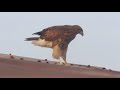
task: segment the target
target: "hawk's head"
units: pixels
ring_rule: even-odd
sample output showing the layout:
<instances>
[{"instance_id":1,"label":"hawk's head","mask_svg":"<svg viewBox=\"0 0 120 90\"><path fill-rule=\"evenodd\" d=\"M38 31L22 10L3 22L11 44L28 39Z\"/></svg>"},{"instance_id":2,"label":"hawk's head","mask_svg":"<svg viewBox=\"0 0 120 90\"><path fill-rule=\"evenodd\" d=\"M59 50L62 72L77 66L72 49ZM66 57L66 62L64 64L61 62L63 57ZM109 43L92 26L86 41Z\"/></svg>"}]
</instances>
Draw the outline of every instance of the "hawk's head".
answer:
<instances>
[{"instance_id":1,"label":"hawk's head","mask_svg":"<svg viewBox=\"0 0 120 90\"><path fill-rule=\"evenodd\" d=\"M82 27L79 33L80 34L83 36L84 36L84 33Z\"/></svg>"},{"instance_id":2,"label":"hawk's head","mask_svg":"<svg viewBox=\"0 0 120 90\"><path fill-rule=\"evenodd\" d=\"M79 30L78 31L78 34L82 34L80 35L84 36L84 33L82 28L78 25L74 25L75 29Z\"/></svg>"}]
</instances>

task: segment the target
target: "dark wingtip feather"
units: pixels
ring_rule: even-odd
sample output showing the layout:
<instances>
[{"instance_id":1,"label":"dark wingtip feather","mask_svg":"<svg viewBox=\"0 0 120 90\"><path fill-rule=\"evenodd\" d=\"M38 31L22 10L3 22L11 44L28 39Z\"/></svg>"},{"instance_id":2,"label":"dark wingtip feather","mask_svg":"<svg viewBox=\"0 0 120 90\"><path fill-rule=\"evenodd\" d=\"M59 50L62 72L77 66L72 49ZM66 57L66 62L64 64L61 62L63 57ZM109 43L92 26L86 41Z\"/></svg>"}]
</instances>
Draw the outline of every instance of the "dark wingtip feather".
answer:
<instances>
[{"instance_id":1,"label":"dark wingtip feather","mask_svg":"<svg viewBox=\"0 0 120 90\"><path fill-rule=\"evenodd\" d=\"M25 41L29 41L29 38L25 38L24 42Z\"/></svg>"},{"instance_id":2,"label":"dark wingtip feather","mask_svg":"<svg viewBox=\"0 0 120 90\"><path fill-rule=\"evenodd\" d=\"M24 41L29 41L28 37L27 39L26 37Z\"/></svg>"},{"instance_id":3,"label":"dark wingtip feather","mask_svg":"<svg viewBox=\"0 0 120 90\"><path fill-rule=\"evenodd\" d=\"M37 34L35 33L31 34L33 35Z\"/></svg>"},{"instance_id":4,"label":"dark wingtip feather","mask_svg":"<svg viewBox=\"0 0 120 90\"><path fill-rule=\"evenodd\" d=\"M41 35L42 34L41 30L40 32L33 33L32 35Z\"/></svg>"},{"instance_id":5,"label":"dark wingtip feather","mask_svg":"<svg viewBox=\"0 0 120 90\"><path fill-rule=\"evenodd\" d=\"M38 37L29 37L31 38L27 38L23 41L28 41L37 40L40 38Z\"/></svg>"}]
</instances>

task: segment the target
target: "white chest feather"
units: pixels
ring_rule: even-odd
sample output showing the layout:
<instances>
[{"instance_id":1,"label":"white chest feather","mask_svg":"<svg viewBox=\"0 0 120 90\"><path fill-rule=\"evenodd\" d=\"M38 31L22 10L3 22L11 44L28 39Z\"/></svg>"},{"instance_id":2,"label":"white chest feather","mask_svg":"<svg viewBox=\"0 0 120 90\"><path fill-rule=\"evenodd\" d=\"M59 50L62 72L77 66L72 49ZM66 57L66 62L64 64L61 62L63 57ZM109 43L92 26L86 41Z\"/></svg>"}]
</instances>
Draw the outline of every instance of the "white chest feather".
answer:
<instances>
[{"instance_id":1,"label":"white chest feather","mask_svg":"<svg viewBox=\"0 0 120 90\"><path fill-rule=\"evenodd\" d=\"M45 41L45 39L40 39L38 40L34 40L33 39L32 44L39 46L44 47L52 48L52 42L48 41Z\"/></svg>"}]
</instances>

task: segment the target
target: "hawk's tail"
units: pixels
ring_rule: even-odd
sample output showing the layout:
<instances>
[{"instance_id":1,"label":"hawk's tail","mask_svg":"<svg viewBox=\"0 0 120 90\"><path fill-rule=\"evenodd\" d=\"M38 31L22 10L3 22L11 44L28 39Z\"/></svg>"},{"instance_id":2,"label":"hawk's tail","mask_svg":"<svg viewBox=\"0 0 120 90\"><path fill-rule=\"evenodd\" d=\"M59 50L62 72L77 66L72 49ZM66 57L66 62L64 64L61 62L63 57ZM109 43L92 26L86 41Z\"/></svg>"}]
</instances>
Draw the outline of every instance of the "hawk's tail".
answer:
<instances>
[{"instance_id":1,"label":"hawk's tail","mask_svg":"<svg viewBox=\"0 0 120 90\"><path fill-rule=\"evenodd\" d=\"M27 41L38 40L40 38L38 37L29 37L31 38L26 38L25 41Z\"/></svg>"}]
</instances>

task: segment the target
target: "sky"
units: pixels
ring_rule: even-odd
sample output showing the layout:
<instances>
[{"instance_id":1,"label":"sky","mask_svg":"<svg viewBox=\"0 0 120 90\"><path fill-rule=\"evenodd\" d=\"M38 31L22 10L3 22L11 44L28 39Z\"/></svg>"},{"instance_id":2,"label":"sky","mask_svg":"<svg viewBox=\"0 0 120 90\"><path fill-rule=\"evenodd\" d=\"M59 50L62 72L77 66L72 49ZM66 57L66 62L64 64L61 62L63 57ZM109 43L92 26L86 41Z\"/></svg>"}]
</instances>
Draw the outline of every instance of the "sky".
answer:
<instances>
[{"instance_id":1,"label":"sky","mask_svg":"<svg viewBox=\"0 0 120 90\"><path fill-rule=\"evenodd\" d=\"M119 42L120 36L120 13L118 12L0 12L0 53L7 54L11 53L15 55L29 57L41 59L55 60L52 57L52 49L35 46L29 42L23 41L28 37L32 37L34 32L42 31L45 28L56 25L78 25L82 27L84 32L83 38L80 34L76 36L76 37L69 45L67 55L67 62L70 63L95 66L104 67L108 69L110 69L120 71L120 40Z\"/></svg>"}]
</instances>

